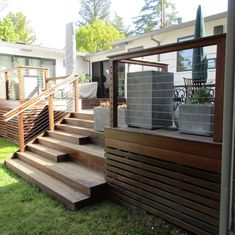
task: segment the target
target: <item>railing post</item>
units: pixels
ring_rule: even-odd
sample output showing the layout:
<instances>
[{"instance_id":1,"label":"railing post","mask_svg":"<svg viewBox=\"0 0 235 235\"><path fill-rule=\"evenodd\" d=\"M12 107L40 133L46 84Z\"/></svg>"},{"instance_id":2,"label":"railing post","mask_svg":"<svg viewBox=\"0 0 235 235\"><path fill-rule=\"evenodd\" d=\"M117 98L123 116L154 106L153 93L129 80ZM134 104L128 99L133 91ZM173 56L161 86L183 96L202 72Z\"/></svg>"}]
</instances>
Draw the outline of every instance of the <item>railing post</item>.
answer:
<instances>
[{"instance_id":1,"label":"railing post","mask_svg":"<svg viewBox=\"0 0 235 235\"><path fill-rule=\"evenodd\" d=\"M19 118L18 122L19 128L19 144L20 152L24 152L25 151L24 136L24 126L23 119L24 121L23 112L19 114Z\"/></svg>"},{"instance_id":2,"label":"railing post","mask_svg":"<svg viewBox=\"0 0 235 235\"><path fill-rule=\"evenodd\" d=\"M25 99L24 92L24 82L23 73L23 69L22 67L18 67L18 71L19 87L19 100L21 101Z\"/></svg>"},{"instance_id":3,"label":"railing post","mask_svg":"<svg viewBox=\"0 0 235 235\"><path fill-rule=\"evenodd\" d=\"M52 131L54 130L54 118L53 103L53 95L50 95L49 98L49 130Z\"/></svg>"},{"instance_id":4,"label":"railing post","mask_svg":"<svg viewBox=\"0 0 235 235\"><path fill-rule=\"evenodd\" d=\"M48 69L45 69L44 72L44 80L43 78L44 89L47 90L48 88L48 84L47 80L49 72Z\"/></svg>"},{"instance_id":5,"label":"railing post","mask_svg":"<svg viewBox=\"0 0 235 235\"><path fill-rule=\"evenodd\" d=\"M8 78L8 74L9 76L8 71L5 71L4 75L5 79L5 85L6 99L7 101L9 99L8 88L9 81Z\"/></svg>"},{"instance_id":6,"label":"railing post","mask_svg":"<svg viewBox=\"0 0 235 235\"><path fill-rule=\"evenodd\" d=\"M75 106L75 112L78 113L79 111L79 92L78 87L79 83L78 85L78 80L77 78L74 82L74 94L75 104L74 102Z\"/></svg>"},{"instance_id":7,"label":"railing post","mask_svg":"<svg viewBox=\"0 0 235 235\"><path fill-rule=\"evenodd\" d=\"M113 61L111 58L109 61L110 85L110 89L109 93L110 97L110 127L117 127L117 91L118 85L117 87L118 79L118 61Z\"/></svg>"}]
</instances>

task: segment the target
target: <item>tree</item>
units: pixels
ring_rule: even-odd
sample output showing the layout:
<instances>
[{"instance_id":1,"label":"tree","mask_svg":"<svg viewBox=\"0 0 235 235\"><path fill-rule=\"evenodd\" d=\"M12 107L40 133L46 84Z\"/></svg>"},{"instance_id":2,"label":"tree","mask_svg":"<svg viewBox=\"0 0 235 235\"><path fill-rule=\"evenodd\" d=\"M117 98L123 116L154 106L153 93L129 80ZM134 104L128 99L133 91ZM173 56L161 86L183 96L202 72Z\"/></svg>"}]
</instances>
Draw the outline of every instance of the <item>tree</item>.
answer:
<instances>
[{"instance_id":1,"label":"tree","mask_svg":"<svg viewBox=\"0 0 235 235\"><path fill-rule=\"evenodd\" d=\"M110 7L111 3L110 0L80 0L80 7L79 16L80 16L82 20L78 22L80 26L83 26L88 24L92 24L95 20L100 19L106 21L108 21L110 11Z\"/></svg>"},{"instance_id":2,"label":"tree","mask_svg":"<svg viewBox=\"0 0 235 235\"><path fill-rule=\"evenodd\" d=\"M36 39L32 29L29 25L29 20L28 22L26 16L23 15L23 13L19 12L15 14L11 12L2 20L0 20L0 40L2 41L17 42L21 42L29 44L33 43Z\"/></svg>"},{"instance_id":3,"label":"tree","mask_svg":"<svg viewBox=\"0 0 235 235\"><path fill-rule=\"evenodd\" d=\"M143 33L151 31L155 29L162 28L169 26L177 22L177 13L175 9L175 5L170 2L170 0L144 0L144 5L142 9L141 8L140 16L134 18L134 21L136 34Z\"/></svg>"},{"instance_id":4,"label":"tree","mask_svg":"<svg viewBox=\"0 0 235 235\"><path fill-rule=\"evenodd\" d=\"M117 14L115 11L114 18L112 21L112 23L117 30L122 33L126 36L128 36L130 34L129 27L130 26L126 27L124 24L123 19L121 16L117 15Z\"/></svg>"},{"instance_id":5,"label":"tree","mask_svg":"<svg viewBox=\"0 0 235 235\"><path fill-rule=\"evenodd\" d=\"M96 20L91 24L83 26L78 29L76 33L76 40L77 50L81 52L96 52L102 50L107 50L112 48L111 42L119 39L124 38L124 34L120 32L110 23L97 19L99 20Z\"/></svg>"}]
</instances>

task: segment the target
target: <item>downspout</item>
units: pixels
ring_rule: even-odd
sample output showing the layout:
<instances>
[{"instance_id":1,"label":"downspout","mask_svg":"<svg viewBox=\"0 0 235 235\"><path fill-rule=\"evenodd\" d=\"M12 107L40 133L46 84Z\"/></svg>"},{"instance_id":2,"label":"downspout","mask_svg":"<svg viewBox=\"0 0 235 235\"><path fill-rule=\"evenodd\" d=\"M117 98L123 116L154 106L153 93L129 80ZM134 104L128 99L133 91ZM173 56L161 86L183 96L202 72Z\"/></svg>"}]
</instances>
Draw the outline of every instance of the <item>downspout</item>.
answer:
<instances>
[{"instance_id":1,"label":"downspout","mask_svg":"<svg viewBox=\"0 0 235 235\"><path fill-rule=\"evenodd\" d=\"M154 38L152 34L151 39L151 40L157 43L157 46L160 46L160 41ZM157 59L159 63L160 61L160 54L157 54Z\"/></svg>"},{"instance_id":2,"label":"downspout","mask_svg":"<svg viewBox=\"0 0 235 235\"><path fill-rule=\"evenodd\" d=\"M234 148L234 116L234 95L235 89L234 85L235 71L235 47L234 43L235 37L235 0L228 0L227 30L226 45L225 71L224 92L225 96L224 97L223 125L222 157L221 176L221 185L220 208L220 218L219 235L227 235L231 229L232 223L232 190L233 166L234 156L233 152Z\"/></svg>"},{"instance_id":3,"label":"downspout","mask_svg":"<svg viewBox=\"0 0 235 235\"><path fill-rule=\"evenodd\" d=\"M83 61L87 62L88 64L88 73L91 78L91 61L87 60L84 58L83 57Z\"/></svg>"}]
</instances>

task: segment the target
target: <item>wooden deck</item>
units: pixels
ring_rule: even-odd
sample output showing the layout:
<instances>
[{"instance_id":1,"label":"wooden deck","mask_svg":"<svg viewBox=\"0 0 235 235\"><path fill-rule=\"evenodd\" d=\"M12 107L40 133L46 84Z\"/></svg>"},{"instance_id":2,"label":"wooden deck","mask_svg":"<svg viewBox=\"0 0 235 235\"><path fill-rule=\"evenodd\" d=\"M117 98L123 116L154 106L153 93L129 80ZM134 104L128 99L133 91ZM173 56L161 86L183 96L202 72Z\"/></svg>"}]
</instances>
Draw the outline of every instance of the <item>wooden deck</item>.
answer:
<instances>
[{"instance_id":1,"label":"wooden deck","mask_svg":"<svg viewBox=\"0 0 235 235\"><path fill-rule=\"evenodd\" d=\"M220 178L221 152L221 144L212 142L207 138L202 138L194 136L177 134L172 135L172 131L162 130L151 131L132 128L105 128L105 146L107 162L106 172L106 176L110 198L124 205L144 210L161 217L190 231L197 234L218 234L219 220Z\"/></svg>"}]
</instances>

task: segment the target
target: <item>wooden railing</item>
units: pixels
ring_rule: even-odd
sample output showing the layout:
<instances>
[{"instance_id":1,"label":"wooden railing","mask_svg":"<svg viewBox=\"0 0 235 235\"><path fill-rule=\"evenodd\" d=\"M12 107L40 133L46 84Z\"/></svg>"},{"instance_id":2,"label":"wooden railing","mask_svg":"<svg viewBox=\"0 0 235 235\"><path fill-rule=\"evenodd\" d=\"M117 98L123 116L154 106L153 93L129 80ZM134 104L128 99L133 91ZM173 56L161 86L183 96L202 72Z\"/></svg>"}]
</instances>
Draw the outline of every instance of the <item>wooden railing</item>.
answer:
<instances>
[{"instance_id":1,"label":"wooden railing","mask_svg":"<svg viewBox=\"0 0 235 235\"><path fill-rule=\"evenodd\" d=\"M3 76L5 80L6 88L6 100L10 99L9 98L8 89L8 83L11 77L11 73L15 73L18 79L19 83L18 91L19 93L19 100L21 101L25 99L25 95L24 80L24 75L30 74L30 71L35 70L37 71L37 74L41 74L42 76L43 82L45 87L45 82L48 77L48 69L46 68L41 67L25 66L19 66L17 67L13 67L8 69L2 70L0 70L0 76Z\"/></svg>"},{"instance_id":2,"label":"wooden railing","mask_svg":"<svg viewBox=\"0 0 235 235\"><path fill-rule=\"evenodd\" d=\"M224 81L225 59L225 44L226 34L221 34L219 35L211 36L192 40L164 45L140 51L127 53L118 55L110 56L109 61L110 87L110 127L117 127L117 111L118 81L118 64L120 63L137 64L146 66L157 67L161 66L162 71L167 70L167 66L165 64L148 62L148 61L135 60L135 58L148 57L146 56L158 55L166 53L175 52L188 49L210 46L217 46L216 56L215 95L214 124L214 129L213 140L216 142L222 142L222 133L223 111L223 99L224 95L223 91L224 87Z\"/></svg>"},{"instance_id":3,"label":"wooden railing","mask_svg":"<svg viewBox=\"0 0 235 235\"><path fill-rule=\"evenodd\" d=\"M19 116L19 140L20 152L24 152L25 147L24 128L24 117L23 113L36 105L40 102L44 100L49 99L48 110L48 114L47 118L49 118L49 130L53 130L54 128L54 124L55 116L54 118L53 100L53 96L55 93L57 91L72 83L74 83L74 96L76 100L75 101L75 112L78 112L78 77L77 75L72 75L70 76L69 76L63 80L58 84L48 89L47 89L39 95L24 103L15 108L3 115L3 116L7 122L8 121L17 116Z\"/></svg>"}]
</instances>

